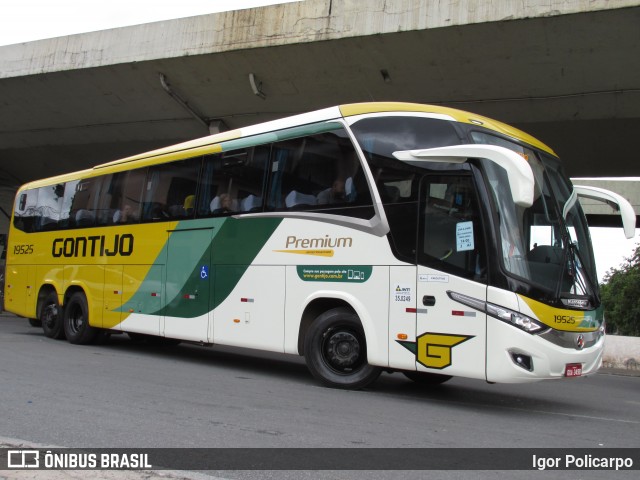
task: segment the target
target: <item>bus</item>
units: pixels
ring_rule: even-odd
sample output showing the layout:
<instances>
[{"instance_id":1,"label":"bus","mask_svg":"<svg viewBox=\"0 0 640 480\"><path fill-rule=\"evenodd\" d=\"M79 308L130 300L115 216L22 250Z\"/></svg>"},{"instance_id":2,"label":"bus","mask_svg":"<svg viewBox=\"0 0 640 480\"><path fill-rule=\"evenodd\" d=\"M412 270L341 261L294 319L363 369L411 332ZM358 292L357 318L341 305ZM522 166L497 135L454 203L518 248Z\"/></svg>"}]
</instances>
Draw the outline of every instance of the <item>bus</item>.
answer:
<instances>
[{"instance_id":1,"label":"bus","mask_svg":"<svg viewBox=\"0 0 640 480\"><path fill-rule=\"evenodd\" d=\"M618 204L627 230L632 236L636 218L629 203L612 192L571 185L555 152L537 139L505 124L457 109L417 104L379 102L342 105L233 130L24 185L17 192L11 220L6 267L5 309L41 323L45 336L85 345L112 334L127 333L133 338L243 347L303 356L312 376L328 387L358 389L371 384L382 371L401 372L418 383L437 384L458 376L494 382L525 382L593 374L601 364L604 341L604 320L587 221L577 199L580 194Z\"/></svg>"}]
</instances>

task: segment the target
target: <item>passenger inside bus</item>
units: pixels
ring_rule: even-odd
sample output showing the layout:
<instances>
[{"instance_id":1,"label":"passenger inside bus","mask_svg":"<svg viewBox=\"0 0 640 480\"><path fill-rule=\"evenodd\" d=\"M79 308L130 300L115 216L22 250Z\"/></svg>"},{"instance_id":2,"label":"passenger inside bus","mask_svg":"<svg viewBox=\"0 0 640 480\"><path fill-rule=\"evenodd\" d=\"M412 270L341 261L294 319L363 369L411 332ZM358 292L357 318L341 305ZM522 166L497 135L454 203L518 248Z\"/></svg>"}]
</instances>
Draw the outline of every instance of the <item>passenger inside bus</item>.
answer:
<instances>
[{"instance_id":1,"label":"passenger inside bus","mask_svg":"<svg viewBox=\"0 0 640 480\"><path fill-rule=\"evenodd\" d=\"M116 210L113 216L113 223L129 223L139 221L133 210L130 204L125 204L122 209Z\"/></svg>"},{"instance_id":2,"label":"passenger inside bus","mask_svg":"<svg viewBox=\"0 0 640 480\"><path fill-rule=\"evenodd\" d=\"M348 202L352 202L355 196L355 192L352 178L348 177L346 181L341 178L337 178L333 183L331 187L320 192L317 197L317 204L321 205Z\"/></svg>"},{"instance_id":3,"label":"passenger inside bus","mask_svg":"<svg viewBox=\"0 0 640 480\"><path fill-rule=\"evenodd\" d=\"M213 198L210 205L211 212L215 215L233 213L238 211L238 201L232 197L229 193L223 193Z\"/></svg>"}]
</instances>

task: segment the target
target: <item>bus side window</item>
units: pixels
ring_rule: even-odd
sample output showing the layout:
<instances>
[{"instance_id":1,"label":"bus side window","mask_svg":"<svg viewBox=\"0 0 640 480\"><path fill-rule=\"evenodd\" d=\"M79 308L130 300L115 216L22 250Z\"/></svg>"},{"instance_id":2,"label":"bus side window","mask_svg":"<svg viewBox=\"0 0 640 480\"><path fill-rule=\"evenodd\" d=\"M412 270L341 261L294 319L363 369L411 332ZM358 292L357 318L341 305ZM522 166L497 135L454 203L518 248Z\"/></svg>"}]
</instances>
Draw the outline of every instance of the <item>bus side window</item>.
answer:
<instances>
[{"instance_id":1,"label":"bus side window","mask_svg":"<svg viewBox=\"0 0 640 480\"><path fill-rule=\"evenodd\" d=\"M57 229L58 225L64 192L64 184L50 185L52 186L40 187L38 191L36 214L36 220L34 226L35 231L48 231Z\"/></svg>"},{"instance_id":2,"label":"bus side window","mask_svg":"<svg viewBox=\"0 0 640 480\"><path fill-rule=\"evenodd\" d=\"M58 228L61 229L69 228L71 225L71 209L75 195L77 191L77 186L80 181L78 180L75 180L64 183L64 192L62 201L62 205L58 224Z\"/></svg>"},{"instance_id":3,"label":"bus side window","mask_svg":"<svg viewBox=\"0 0 640 480\"><path fill-rule=\"evenodd\" d=\"M95 226L97 201L100 191L101 177L84 178L76 182L67 182L65 189L65 193L63 203L63 214L68 220L68 226L71 228L81 228ZM73 192L68 190L71 185ZM68 204L69 207L68 214L66 208Z\"/></svg>"},{"instance_id":4,"label":"bus side window","mask_svg":"<svg viewBox=\"0 0 640 480\"><path fill-rule=\"evenodd\" d=\"M201 183L198 210L198 216L224 216L245 213L253 213L262 211L264 192L265 175L270 149L270 145L261 145L244 149L233 150L205 158L203 178Z\"/></svg>"},{"instance_id":5,"label":"bus side window","mask_svg":"<svg viewBox=\"0 0 640 480\"><path fill-rule=\"evenodd\" d=\"M112 219L114 223L135 223L140 221L142 208L142 193L145 182L147 170L143 168L126 172L122 187L120 198L116 198L115 206L116 210L113 215Z\"/></svg>"},{"instance_id":6,"label":"bus side window","mask_svg":"<svg viewBox=\"0 0 640 480\"><path fill-rule=\"evenodd\" d=\"M425 177L422 193L420 236L418 258L420 263L450 273L477 279L481 278L485 272L485 253L482 228L473 182L471 176L446 175Z\"/></svg>"},{"instance_id":7,"label":"bus side window","mask_svg":"<svg viewBox=\"0 0 640 480\"><path fill-rule=\"evenodd\" d=\"M418 190L421 171L417 168L375 153L368 153L368 161L389 223L390 231L388 236L392 249L397 257L409 262L415 262L416 254L416 246L418 207Z\"/></svg>"},{"instance_id":8,"label":"bus side window","mask_svg":"<svg viewBox=\"0 0 640 480\"><path fill-rule=\"evenodd\" d=\"M102 177L102 186L100 196L96 210L96 223L99 225L110 225L124 223L135 223L139 221L140 217L141 201L140 202L143 185L146 175L146 169L142 168L129 171L119 172Z\"/></svg>"},{"instance_id":9,"label":"bus side window","mask_svg":"<svg viewBox=\"0 0 640 480\"><path fill-rule=\"evenodd\" d=\"M144 199L143 220L148 221L192 218L194 212L197 181L200 169L202 157L198 156L194 158L158 165L150 168L144 191Z\"/></svg>"},{"instance_id":10,"label":"bus side window","mask_svg":"<svg viewBox=\"0 0 640 480\"><path fill-rule=\"evenodd\" d=\"M14 207L14 227L27 233L35 231L36 216L38 193L38 188L24 191L16 197L16 203Z\"/></svg>"},{"instance_id":11,"label":"bus side window","mask_svg":"<svg viewBox=\"0 0 640 480\"><path fill-rule=\"evenodd\" d=\"M109 225L113 223L113 216L117 208L118 201L122 194L122 181L124 178L124 173L117 173L104 176L102 182L102 186L97 211L97 225Z\"/></svg>"},{"instance_id":12,"label":"bus side window","mask_svg":"<svg viewBox=\"0 0 640 480\"><path fill-rule=\"evenodd\" d=\"M326 133L316 134L275 143L273 147L273 165L268 204L270 210L320 210L339 215L362 216L353 212L353 205L371 205L371 196L355 150L345 131L340 128ZM366 215L368 219L372 214L369 208Z\"/></svg>"}]
</instances>

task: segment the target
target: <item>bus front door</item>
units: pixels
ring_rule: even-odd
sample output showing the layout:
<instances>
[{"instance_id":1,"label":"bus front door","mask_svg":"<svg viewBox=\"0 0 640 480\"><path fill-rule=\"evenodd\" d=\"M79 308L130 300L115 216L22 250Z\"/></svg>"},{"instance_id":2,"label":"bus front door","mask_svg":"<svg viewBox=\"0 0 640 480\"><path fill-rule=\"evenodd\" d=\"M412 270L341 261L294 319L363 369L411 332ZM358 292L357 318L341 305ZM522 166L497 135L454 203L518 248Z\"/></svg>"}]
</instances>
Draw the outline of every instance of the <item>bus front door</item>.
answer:
<instances>
[{"instance_id":1,"label":"bus front door","mask_svg":"<svg viewBox=\"0 0 640 480\"><path fill-rule=\"evenodd\" d=\"M418 259L416 290L416 366L419 371L482 379L486 379L486 314L455 301L450 292L463 294L482 302L486 301L487 285L483 278L483 238L472 176L465 174L443 174L426 175L422 181L417 255Z\"/></svg>"},{"instance_id":2,"label":"bus front door","mask_svg":"<svg viewBox=\"0 0 640 480\"><path fill-rule=\"evenodd\" d=\"M174 230L169 233L167 256L165 289L166 301L161 329L161 333L166 337L209 343L209 319L211 280L210 263L210 251L213 229L209 228L196 229Z\"/></svg>"}]
</instances>

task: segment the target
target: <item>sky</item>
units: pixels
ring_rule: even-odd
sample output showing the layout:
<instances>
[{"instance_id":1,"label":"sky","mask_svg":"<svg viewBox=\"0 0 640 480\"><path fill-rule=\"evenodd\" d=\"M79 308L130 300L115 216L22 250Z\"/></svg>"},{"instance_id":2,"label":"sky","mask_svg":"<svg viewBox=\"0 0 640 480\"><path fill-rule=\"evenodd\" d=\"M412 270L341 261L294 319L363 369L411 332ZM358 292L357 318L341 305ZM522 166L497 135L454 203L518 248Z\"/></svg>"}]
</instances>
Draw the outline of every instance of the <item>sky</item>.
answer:
<instances>
[{"instance_id":1,"label":"sky","mask_svg":"<svg viewBox=\"0 0 640 480\"><path fill-rule=\"evenodd\" d=\"M60 36L152 22L230 10L236 10L286 2L295 0L136 0L113 0L103 1L79 0L0 0L0 46Z\"/></svg>"},{"instance_id":2,"label":"sky","mask_svg":"<svg viewBox=\"0 0 640 480\"><path fill-rule=\"evenodd\" d=\"M640 241L640 229L636 229L635 237L632 239L626 239L621 228L597 228L591 227L590 232L594 248L594 253L596 261L596 266L599 282L602 282L605 275L611 268L618 268L627 258L631 257L633 252Z\"/></svg>"},{"instance_id":3,"label":"sky","mask_svg":"<svg viewBox=\"0 0 640 480\"><path fill-rule=\"evenodd\" d=\"M185 17L230 10L236 10L286 2L294 0L112 0L99 2L88 0L0 0L0 46L60 36ZM592 228L591 232L594 243L598 275L600 282L611 267L617 267L630 255L640 240L640 230L636 229L636 238L629 240L625 239L621 229L603 228Z\"/></svg>"}]
</instances>

